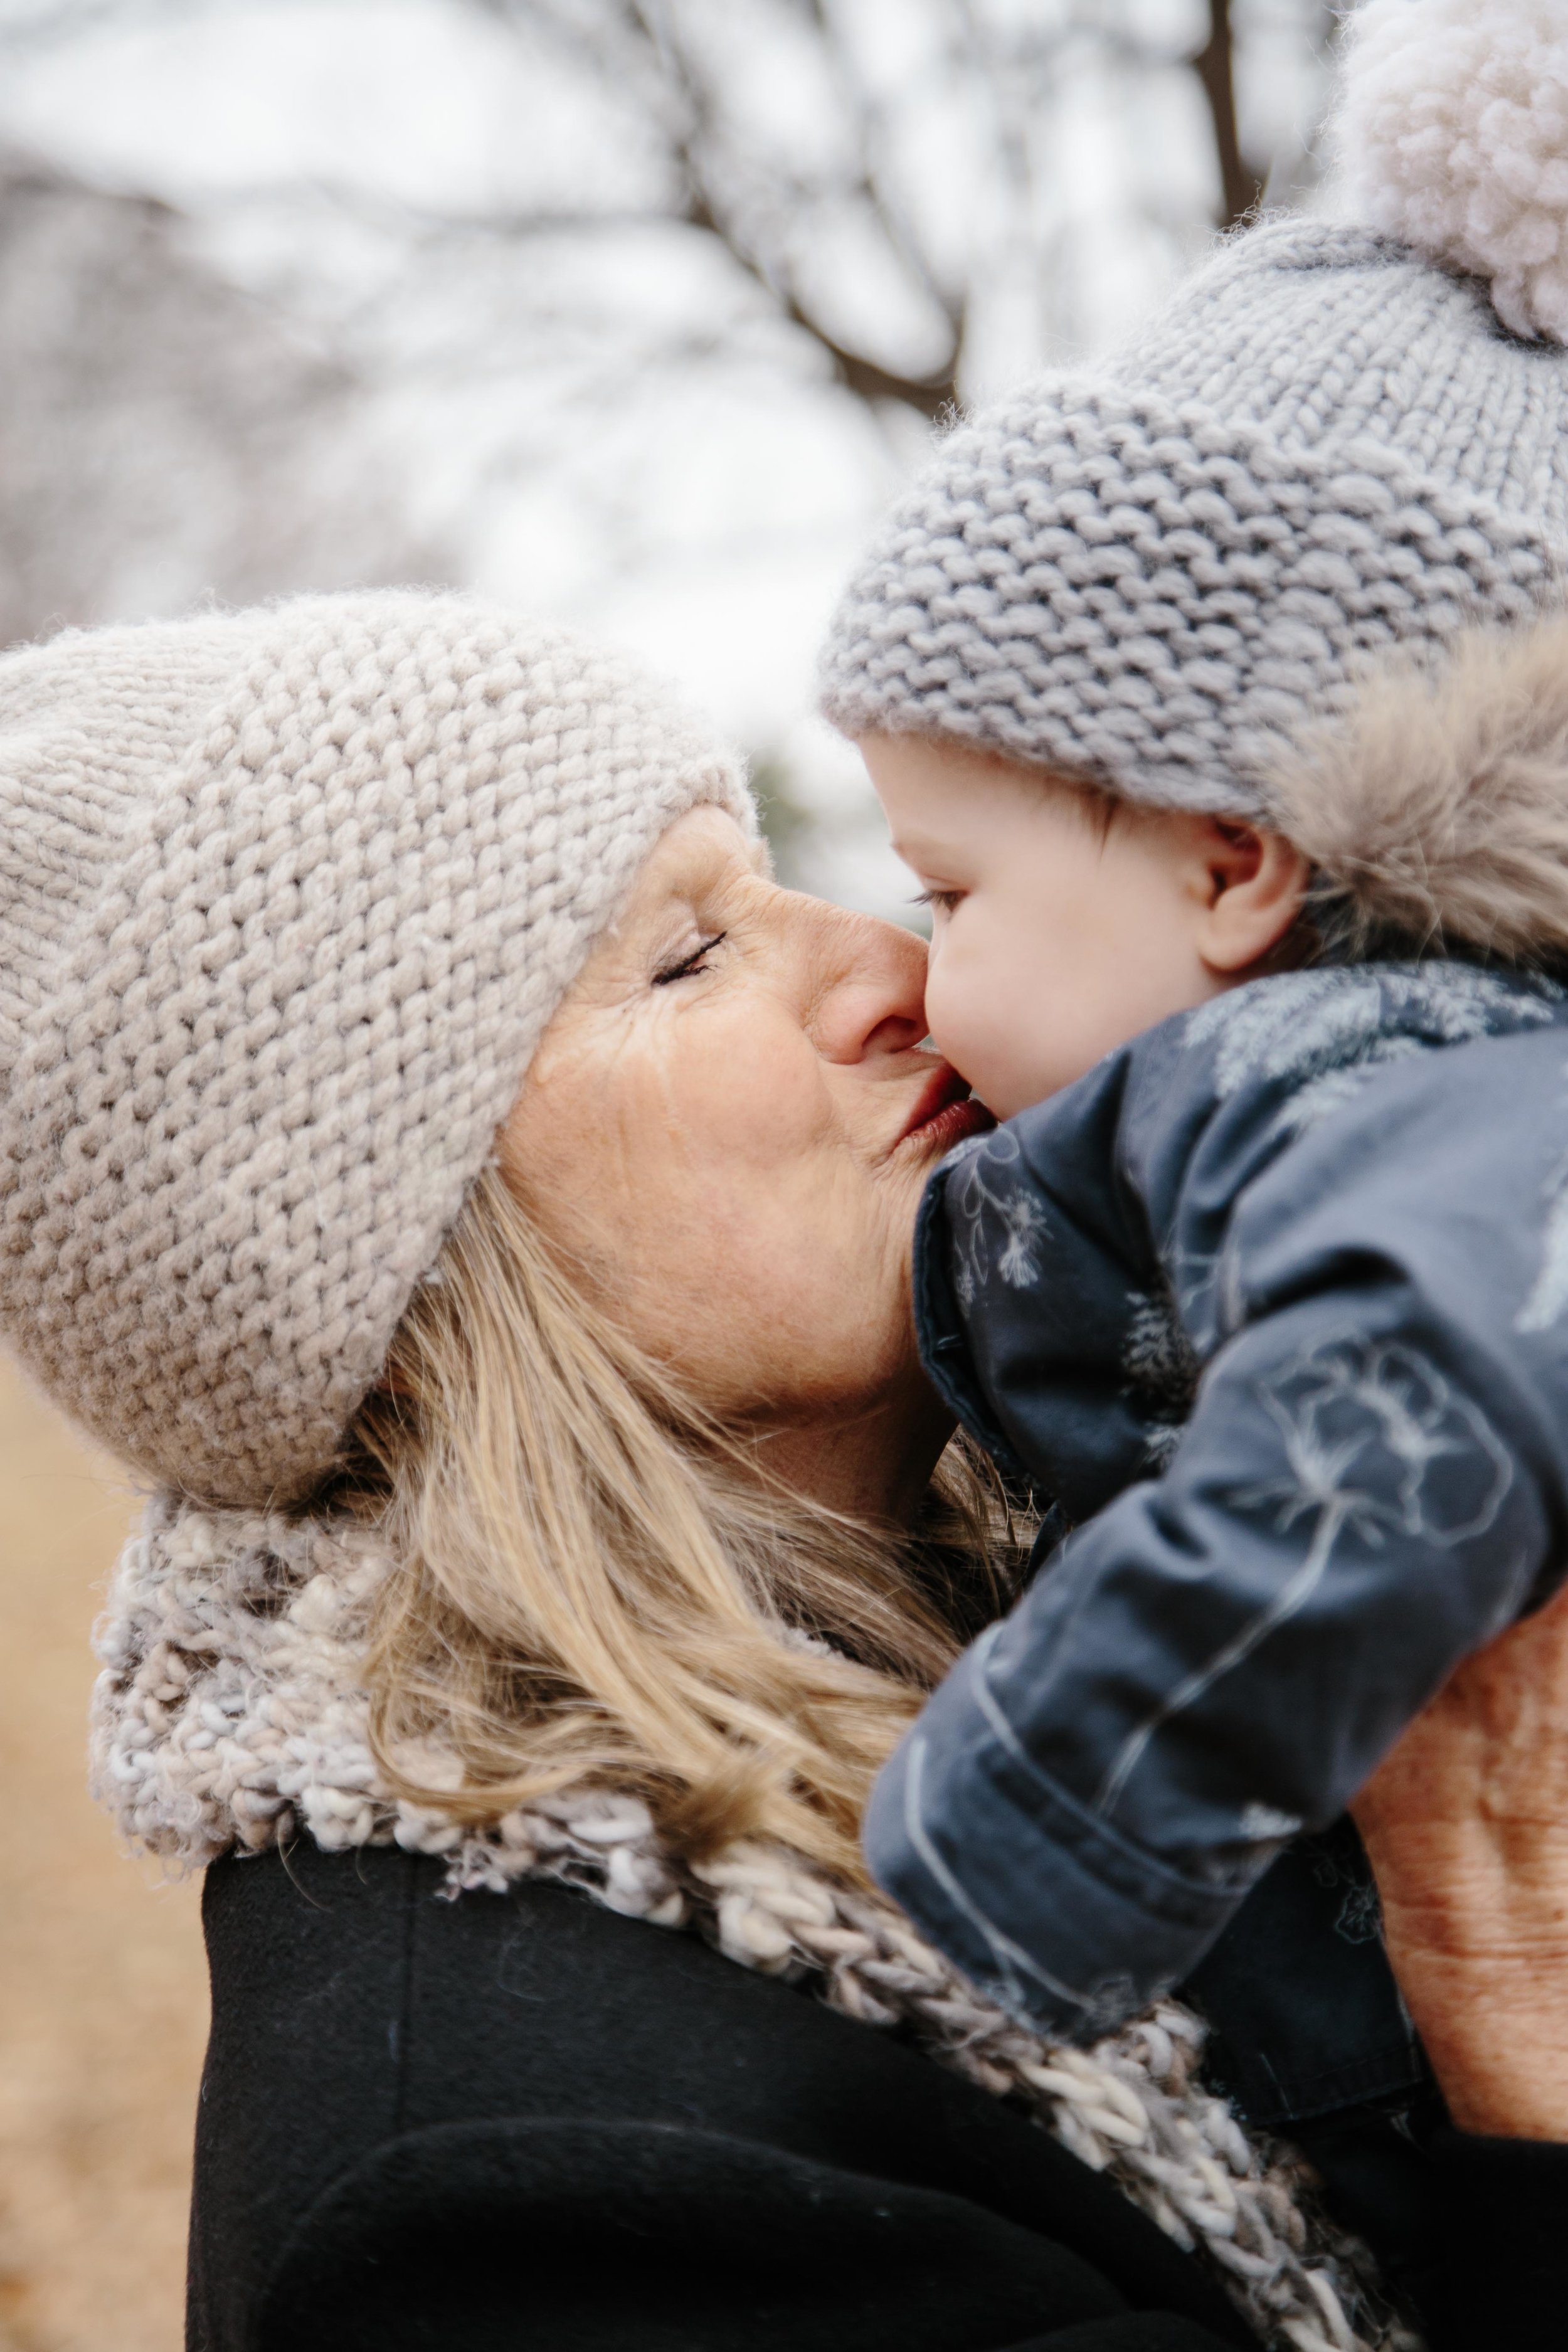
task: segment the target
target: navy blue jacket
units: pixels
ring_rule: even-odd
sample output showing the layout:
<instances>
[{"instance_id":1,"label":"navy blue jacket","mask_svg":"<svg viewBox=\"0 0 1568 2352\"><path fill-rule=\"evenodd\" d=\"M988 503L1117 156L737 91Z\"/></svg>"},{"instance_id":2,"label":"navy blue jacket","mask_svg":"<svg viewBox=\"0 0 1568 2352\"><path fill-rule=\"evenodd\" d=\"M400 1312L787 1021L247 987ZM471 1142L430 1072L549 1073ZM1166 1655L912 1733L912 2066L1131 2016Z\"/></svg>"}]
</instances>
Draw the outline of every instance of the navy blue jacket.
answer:
<instances>
[{"instance_id":1,"label":"navy blue jacket","mask_svg":"<svg viewBox=\"0 0 1568 2352\"><path fill-rule=\"evenodd\" d=\"M916 1248L917 1317L927 1370L973 1433L1052 1506L1038 1572L1019 1607L965 1654L886 1769L868 1815L867 1849L875 1874L980 1986L1050 2032L1088 2039L1189 1975L1286 1843L1328 1827L1457 1662L1552 1589L1568 1549L1568 1003L1551 984L1437 962L1316 971L1254 983L1133 1040L1073 1087L955 1153L927 1190Z\"/></svg>"}]
</instances>

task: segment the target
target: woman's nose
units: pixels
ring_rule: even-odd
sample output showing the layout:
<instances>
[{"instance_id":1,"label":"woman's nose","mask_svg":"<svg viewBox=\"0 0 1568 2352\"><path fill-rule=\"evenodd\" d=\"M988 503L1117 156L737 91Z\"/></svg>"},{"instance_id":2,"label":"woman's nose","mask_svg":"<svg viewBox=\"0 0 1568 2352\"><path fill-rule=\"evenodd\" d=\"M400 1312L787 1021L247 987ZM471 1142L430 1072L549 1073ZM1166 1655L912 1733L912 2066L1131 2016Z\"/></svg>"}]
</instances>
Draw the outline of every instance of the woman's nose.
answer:
<instances>
[{"instance_id":1,"label":"woman's nose","mask_svg":"<svg viewBox=\"0 0 1568 2352\"><path fill-rule=\"evenodd\" d=\"M928 1031L923 1005L927 955L924 942L900 927L868 916L825 908L816 985L809 1027L817 1050L829 1061L850 1063L907 1051L921 1043Z\"/></svg>"}]
</instances>

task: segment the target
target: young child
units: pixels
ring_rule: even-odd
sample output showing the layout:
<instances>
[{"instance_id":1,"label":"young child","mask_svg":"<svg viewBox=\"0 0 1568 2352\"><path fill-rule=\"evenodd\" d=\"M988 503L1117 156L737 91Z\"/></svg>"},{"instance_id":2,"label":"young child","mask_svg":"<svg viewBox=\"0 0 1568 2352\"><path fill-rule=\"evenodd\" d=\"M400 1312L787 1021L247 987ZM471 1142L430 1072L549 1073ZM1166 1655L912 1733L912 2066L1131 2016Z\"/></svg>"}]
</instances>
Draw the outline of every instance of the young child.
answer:
<instances>
[{"instance_id":1,"label":"young child","mask_svg":"<svg viewBox=\"0 0 1568 2352\"><path fill-rule=\"evenodd\" d=\"M916 1311L927 1370L968 1429L1051 1505L1038 1576L1018 1607L961 1661L883 1774L866 1829L875 1874L976 1982L1052 2033L1089 2039L1189 1975L1285 1843L1331 1824L1456 1664L1555 1586L1568 1553L1568 999L1554 975L1568 969L1568 621L1556 617L1568 542L1568 66L1551 0L1370 0L1359 15L1340 125L1344 221L1270 224L1233 241L1128 356L1099 376L1054 380L951 436L840 609L827 658L826 709L862 746L898 845L932 901L931 1034L1005 1124L955 1154L927 1192L916 1243Z\"/></svg>"}]
</instances>

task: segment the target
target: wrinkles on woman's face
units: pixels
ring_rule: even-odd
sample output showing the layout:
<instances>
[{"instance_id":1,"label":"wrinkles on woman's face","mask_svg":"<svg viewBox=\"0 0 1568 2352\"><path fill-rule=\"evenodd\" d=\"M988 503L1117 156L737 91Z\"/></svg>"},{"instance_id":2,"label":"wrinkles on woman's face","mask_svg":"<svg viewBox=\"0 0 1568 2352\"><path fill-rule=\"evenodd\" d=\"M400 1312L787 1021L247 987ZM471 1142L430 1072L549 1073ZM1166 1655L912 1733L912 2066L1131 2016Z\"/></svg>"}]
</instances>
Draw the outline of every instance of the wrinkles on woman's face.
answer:
<instances>
[{"instance_id":1,"label":"wrinkles on woman's face","mask_svg":"<svg viewBox=\"0 0 1568 2352\"><path fill-rule=\"evenodd\" d=\"M784 1422L873 1405L912 1371L907 1256L923 1178L971 1115L937 1099L961 1091L923 1043L924 947L904 931L779 888L732 818L706 808L679 820L653 852L616 926L601 942L550 1026L502 1139L508 1172L548 1234L580 1261L592 1289L649 1352L673 1365L722 1414Z\"/></svg>"}]
</instances>

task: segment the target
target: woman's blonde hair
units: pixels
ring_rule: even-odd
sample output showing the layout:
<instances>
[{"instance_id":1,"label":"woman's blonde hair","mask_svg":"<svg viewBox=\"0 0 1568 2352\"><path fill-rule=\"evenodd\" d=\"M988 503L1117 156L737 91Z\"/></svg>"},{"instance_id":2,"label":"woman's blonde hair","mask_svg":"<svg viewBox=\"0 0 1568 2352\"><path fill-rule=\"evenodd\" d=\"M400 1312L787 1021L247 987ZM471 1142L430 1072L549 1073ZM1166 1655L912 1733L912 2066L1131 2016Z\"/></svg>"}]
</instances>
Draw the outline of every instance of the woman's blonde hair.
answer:
<instances>
[{"instance_id":1,"label":"woman's blonde hair","mask_svg":"<svg viewBox=\"0 0 1568 2352\"><path fill-rule=\"evenodd\" d=\"M637 1792L678 1849L695 1853L745 1834L777 1838L850 1878L860 1874L858 1828L874 1773L963 1643L1004 1603L1021 1548L979 1466L951 1447L914 1534L869 1528L790 1492L766 1472L756 1447L718 1428L584 1296L493 1167L481 1177L432 1277L422 1285L398 1331L383 1381L359 1414L337 1500L376 1520L399 1567L382 1598L368 1664L374 1747L395 1791L475 1825L576 1780ZM428 1742L458 1762L461 1788L427 1786L414 1760Z\"/></svg>"}]
</instances>

